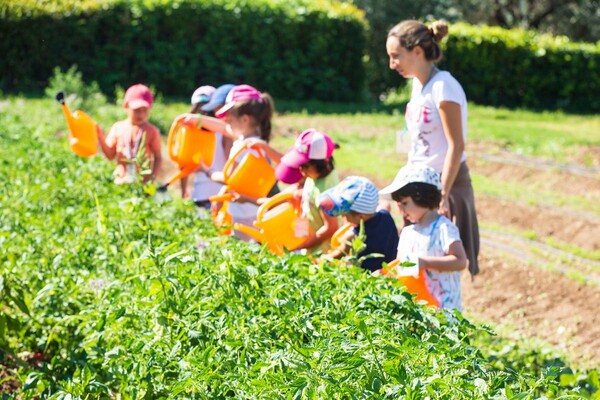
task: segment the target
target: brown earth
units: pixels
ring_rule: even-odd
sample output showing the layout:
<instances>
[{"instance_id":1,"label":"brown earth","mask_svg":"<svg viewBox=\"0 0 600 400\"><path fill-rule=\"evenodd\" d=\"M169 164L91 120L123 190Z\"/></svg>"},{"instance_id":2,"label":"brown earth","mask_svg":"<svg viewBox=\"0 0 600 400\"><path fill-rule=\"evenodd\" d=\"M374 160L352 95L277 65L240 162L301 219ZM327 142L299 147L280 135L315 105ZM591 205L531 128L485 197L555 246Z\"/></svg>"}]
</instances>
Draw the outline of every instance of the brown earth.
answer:
<instances>
[{"instance_id":1,"label":"brown earth","mask_svg":"<svg viewBox=\"0 0 600 400\"><path fill-rule=\"evenodd\" d=\"M472 281L468 273L463 273L463 304L465 313L474 319L513 329L522 336L540 339L556 348L577 365L600 367L600 314L597 310L600 299L600 285L585 284L566 275L555 254L537 254L532 258L511 242L510 237L501 244L493 237L487 238L483 230L480 260L480 274ZM536 241L541 243L546 239L572 244L591 251L600 250L600 216L560 206L533 205L506 197L487 196L475 194L481 224L500 226L516 231L535 233ZM536 189L576 194L592 201L600 201L600 174L592 168L577 169L548 166L545 161L528 158L522 163L516 155L503 152L501 157L494 156L486 158L483 152L471 152L469 163L472 173L503 182L510 182L520 185L535 185ZM165 157L165 165L158 181L163 181L174 173L175 166ZM597 159L600 149L591 149L585 154ZM600 262L595 261L590 264L596 270L600 283ZM548 263L558 265L557 270L537 267ZM175 184L175 193L179 194L179 184ZM372 177L376 183L381 184L376 177ZM355 171L345 170L346 174ZM570 264L569 269L577 268Z\"/></svg>"}]
</instances>

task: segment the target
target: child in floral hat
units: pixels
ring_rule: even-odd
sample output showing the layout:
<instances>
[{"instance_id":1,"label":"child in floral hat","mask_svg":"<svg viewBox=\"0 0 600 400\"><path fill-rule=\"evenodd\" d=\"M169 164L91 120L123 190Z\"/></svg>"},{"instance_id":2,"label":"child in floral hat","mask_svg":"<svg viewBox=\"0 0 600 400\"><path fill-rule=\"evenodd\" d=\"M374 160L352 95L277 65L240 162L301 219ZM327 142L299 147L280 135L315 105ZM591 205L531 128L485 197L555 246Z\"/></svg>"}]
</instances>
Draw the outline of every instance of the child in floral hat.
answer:
<instances>
[{"instance_id":1,"label":"child in floral hat","mask_svg":"<svg viewBox=\"0 0 600 400\"><path fill-rule=\"evenodd\" d=\"M467 256L461 241L458 229L455 224L446 217L438 213L438 208L440 203L442 186L438 173L430 167L416 164L409 164L401 169L391 184L380 191L379 194L391 194L392 199L397 202L404 218L412 223L402 229L399 240L397 258L402 262L412 262L419 270L424 269L427 289L442 309L461 309L460 271L466 268L468 263Z\"/></svg>"},{"instance_id":2,"label":"child in floral hat","mask_svg":"<svg viewBox=\"0 0 600 400\"><path fill-rule=\"evenodd\" d=\"M359 233L361 222L364 226L365 248L356 256L360 259L366 257L361 262L360 267L372 272L381 269L383 262L392 262L396 257L398 242L398 232L393 219L387 210L377 210L379 202L378 190L372 182L366 178L357 176L349 176L333 188L327 190L320 195L318 201L322 211L331 216L342 216L350 223L355 226L341 238L341 246L336 249L332 249L326 256L330 258L339 258L346 254L348 245Z\"/></svg>"}]
</instances>

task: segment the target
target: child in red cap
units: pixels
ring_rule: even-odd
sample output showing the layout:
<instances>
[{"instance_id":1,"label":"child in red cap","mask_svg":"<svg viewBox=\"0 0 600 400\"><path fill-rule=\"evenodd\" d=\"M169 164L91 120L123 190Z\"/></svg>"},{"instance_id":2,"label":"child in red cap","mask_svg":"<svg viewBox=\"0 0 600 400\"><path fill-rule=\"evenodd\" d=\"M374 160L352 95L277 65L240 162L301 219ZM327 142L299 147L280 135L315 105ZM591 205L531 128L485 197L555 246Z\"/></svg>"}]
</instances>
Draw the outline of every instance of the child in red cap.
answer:
<instances>
[{"instance_id":1,"label":"child in red cap","mask_svg":"<svg viewBox=\"0 0 600 400\"><path fill-rule=\"evenodd\" d=\"M116 158L117 164L114 181L117 184L134 183L140 171L140 167L137 163L139 153L143 144L143 154L150 162L150 174L143 178L144 183L155 178L162 162L160 134L159 129L148 122L149 111L153 103L153 97L148 87L141 84L137 84L128 88L125 94L123 105L127 114L128 118L114 124L106 137L101 129L97 130L99 142L103 152L108 159L112 160Z\"/></svg>"}]
</instances>

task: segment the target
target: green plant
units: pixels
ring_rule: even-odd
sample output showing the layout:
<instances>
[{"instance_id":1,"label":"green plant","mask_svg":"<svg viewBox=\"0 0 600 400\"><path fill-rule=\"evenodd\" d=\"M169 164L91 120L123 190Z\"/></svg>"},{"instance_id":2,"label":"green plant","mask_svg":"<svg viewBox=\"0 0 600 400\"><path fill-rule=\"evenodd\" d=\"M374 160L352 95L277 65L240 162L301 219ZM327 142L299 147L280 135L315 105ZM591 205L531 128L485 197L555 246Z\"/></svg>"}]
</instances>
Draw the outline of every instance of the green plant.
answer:
<instances>
[{"instance_id":1,"label":"green plant","mask_svg":"<svg viewBox=\"0 0 600 400\"><path fill-rule=\"evenodd\" d=\"M101 92L98 84L94 81L88 84L83 81L82 74L77 69L77 65L72 65L69 69L63 72L60 67L55 67L45 90L46 97L54 98L59 91L64 91L67 103L72 110L81 109L87 112L96 112L98 108L106 104L106 98Z\"/></svg>"}]
</instances>

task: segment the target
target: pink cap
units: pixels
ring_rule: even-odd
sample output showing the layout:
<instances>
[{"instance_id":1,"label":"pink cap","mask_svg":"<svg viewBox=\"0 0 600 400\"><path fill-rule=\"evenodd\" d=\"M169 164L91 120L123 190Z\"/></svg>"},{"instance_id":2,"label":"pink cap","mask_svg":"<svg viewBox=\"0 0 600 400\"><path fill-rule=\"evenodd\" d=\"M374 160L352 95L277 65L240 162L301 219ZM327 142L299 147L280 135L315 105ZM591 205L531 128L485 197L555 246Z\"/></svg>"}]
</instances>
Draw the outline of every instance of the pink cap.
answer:
<instances>
[{"instance_id":1,"label":"pink cap","mask_svg":"<svg viewBox=\"0 0 600 400\"><path fill-rule=\"evenodd\" d=\"M124 99L124 106L131 109L136 109L144 107L151 108L153 103L153 97L148 87L142 84L137 84L128 88L125 94Z\"/></svg>"},{"instance_id":2,"label":"pink cap","mask_svg":"<svg viewBox=\"0 0 600 400\"><path fill-rule=\"evenodd\" d=\"M297 168L311 160L323 160L331 157L335 148L335 146L331 138L326 134L314 129L308 129L301 133L297 138L293 148L286 153L281 159L281 163L293 168Z\"/></svg>"},{"instance_id":3,"label":"pink cap","mask_svg":"<svg viewBox=\"0 0 600 400\"><path fill-rule=\"evenodd\" d=\"M262 95L258 90L251 86L244 84L238 85L231 89L231 90L227 96L224 106L219 109L215 114L219 118L223 118L226 114L237 102L250 101L254 100L257 101L262 102Z\"/></svg>"},{"instance_id":4,"label":"pink cap","mask_svg":"<svg viewBox=\"0 0 600 400\"><path fill-rule=\"evenodd\" d=\"M277 166L275 170L275 175L278 180L284 183L289 184L294 184L300 181L303 177L302 173L301 173L299 168L290 167L282 162L280 162ZM289 151L293 150L293 147L288 150Z\"/></svg>"}]
</instances>

